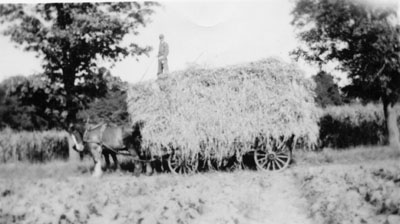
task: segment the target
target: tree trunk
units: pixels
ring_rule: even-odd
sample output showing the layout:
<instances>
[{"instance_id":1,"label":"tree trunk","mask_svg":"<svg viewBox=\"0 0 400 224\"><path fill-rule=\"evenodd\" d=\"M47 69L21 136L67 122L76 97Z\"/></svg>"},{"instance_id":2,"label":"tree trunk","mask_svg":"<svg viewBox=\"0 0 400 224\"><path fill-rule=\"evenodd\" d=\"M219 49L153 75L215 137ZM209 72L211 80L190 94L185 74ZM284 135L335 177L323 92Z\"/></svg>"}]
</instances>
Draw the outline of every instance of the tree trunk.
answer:
<instances>
[{"instance_id":1,"label":"tree trunk","mask_svg":"<svg viewBox=\"0 0 400 224\"><path fill-rule=\"evenodd\" d=\"M394 104L390 103L384 103L386 102L383 103L384 109L385 119L386 121L388 133L388 139L390 147L400 150L399 127L398 129L397 120L397 115L395 110L394 109Z\"/></svg>"},{"instance_id":2,"label":"tree trunk","mask_svg":"<svg viewBox=\"0 0 400 224\"><path fill-rule=\"evenodd\" d=\"M78 110L75 107L73 100L73 91L75 79L75 74L73 69L67 68L63 68L63 82L66 93L66 102L65 109L67 110L68 114L64 122L65 127L69 127L69 124L74 123L76 120L76 114ZM74 142L72 142L72 139L69 135L69 161L79 161L82 159L81 154L73 149Z\"/></svg>"},{"instance_id":3,"label":"tree trunk","mask_svg":"<svg viewBox=\"0 0 400 224\"><path fill-rule=\"evenodd\" d=\"M75 80L75 76L74 69L68 68L63 68L63 82L66 93L66 109L68 113L66 120L67 124L72 123L76 121L76 113L78 112L78 108L76 108L76 106L73 100L74 90Z\"/></svg>"}]
</instances>

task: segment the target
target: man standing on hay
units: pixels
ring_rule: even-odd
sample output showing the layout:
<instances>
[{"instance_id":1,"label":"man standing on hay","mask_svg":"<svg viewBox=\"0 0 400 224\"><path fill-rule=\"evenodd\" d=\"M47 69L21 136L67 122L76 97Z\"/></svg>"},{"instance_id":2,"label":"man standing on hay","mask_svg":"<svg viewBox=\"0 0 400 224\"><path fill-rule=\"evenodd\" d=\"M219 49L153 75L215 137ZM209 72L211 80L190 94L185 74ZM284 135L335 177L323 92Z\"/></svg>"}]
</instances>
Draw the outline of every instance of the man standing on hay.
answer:
<instances>
[{"instance_id":1,"label":"man standing on hay","mask_svg":"<svg viewBox=\"0 0 400 224\"><path fill-rule=\"evenodd\" d=\"M169 52L169 48L167 43L164 40L164 35L162 34L160 34L159 38L160 40L158 56L158 71L157 76L168 73L168 62L167 57Z\"/></svg>"}]
</instances>

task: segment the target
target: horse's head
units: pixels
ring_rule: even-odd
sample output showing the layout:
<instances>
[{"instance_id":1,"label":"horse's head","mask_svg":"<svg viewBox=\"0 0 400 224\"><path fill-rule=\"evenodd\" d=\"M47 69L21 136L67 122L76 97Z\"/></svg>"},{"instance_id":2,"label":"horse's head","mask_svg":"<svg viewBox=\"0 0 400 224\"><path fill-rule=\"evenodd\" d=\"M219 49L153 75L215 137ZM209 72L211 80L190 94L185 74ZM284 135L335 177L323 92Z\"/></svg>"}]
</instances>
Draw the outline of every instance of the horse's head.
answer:
<instances>
[{"instance_id":1,"label":"horse's head","mask_svg":"<svg viewBox=\"0 0 400 224\"><path fill-rule=\"evenodd\" d=\"M76 151L80 152L84 151L84 147L83 136L85 131L85 127L82 125L74 124L70 124L68 128L68 132L70 135L72 142L73 146L71 147Z\"/></svg>"}]
</instances>

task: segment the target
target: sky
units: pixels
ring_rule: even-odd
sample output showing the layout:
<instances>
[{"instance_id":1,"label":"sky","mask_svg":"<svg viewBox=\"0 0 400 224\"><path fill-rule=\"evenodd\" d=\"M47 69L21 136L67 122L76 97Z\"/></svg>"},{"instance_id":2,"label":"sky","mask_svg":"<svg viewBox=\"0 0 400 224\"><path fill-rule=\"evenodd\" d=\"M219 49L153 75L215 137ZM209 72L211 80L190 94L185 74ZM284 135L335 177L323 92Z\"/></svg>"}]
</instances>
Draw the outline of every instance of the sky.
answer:
<instances>
[{"instance_id":1,"label":"sky","mask_svg":"<svg viewBox=\"0 0 400 224\"><path fill-rule=\"evenodd\" d=\"M170 53L168 58L170 71L185 69L189 64L194 63L212 67L216 67L253 61L268 57L277 57L288 62L293 62L288 53L300 44L296 38L295 29L290 24L292 18L290 13L294 5L294 0L231 1L161 1L162 5L152 17L152 22L145 27L141 28L139 36L130 36L126 38L127 43L132 42L153 47L153 51L147 56L140 56L138 61L131 57L117 63L111 68L109 64L102 65L110 69L112 74L119 77L123 80L131 83L148 80L156 79L158 38L161 33L165 35L165 40L169 45ZM12 75L28 75L41 72L41 61L31 52L25 52L17 48L5 36L0 36L0 81ZM306 76L314 75L318 69L299 61L298 66L305 71ZM343 77L343 74L336 72L337 76ZM332 65L326 69L332 72Z\"/></svg>"}]
</instances>

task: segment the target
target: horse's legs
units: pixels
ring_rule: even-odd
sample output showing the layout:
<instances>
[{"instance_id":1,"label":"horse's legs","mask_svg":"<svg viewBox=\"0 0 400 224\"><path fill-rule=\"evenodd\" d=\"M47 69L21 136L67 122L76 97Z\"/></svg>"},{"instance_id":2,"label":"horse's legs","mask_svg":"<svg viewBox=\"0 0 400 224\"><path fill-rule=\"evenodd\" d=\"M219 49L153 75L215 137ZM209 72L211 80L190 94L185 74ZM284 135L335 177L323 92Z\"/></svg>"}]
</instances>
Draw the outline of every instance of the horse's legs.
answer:
<instances>
[{"instance_id":1,"label":"horse's legs","mask_svg":"<svg viewBox=\"0 0 400 224\"><path fill-rule=\"evenodd\" d=\"M153 168L151 164L151 159L153 158L149 155L151 154L147 152L144 152L142 156L144 160L145 160L147 161L143 163L145 163L145 169L146 175L151 175L153 172Z\"/></svg>"},{"instance_id":2,"label":"horse's legs","mask_svg":"<svg viewBox=\"0 0 400 224\"><path fill-rule=\"evenodd\" d=\"M92 155L95 165L94 167L94 171L92 176L96 177L100 177L102 174L101 164L102 156L102 148L100 145L92 143L88 143L91 145L89 145L90 151Z\"/></svg>"},{"instance_id":3,"label":"horse's legs","mask_svg":"<svg viewBox=\"0 0 400 224\"><path fill-rule=\"evenodd\" d=\"M133 171L135 176L138 177L142 171L142 162L139 161L140 159L138 152L133 148L129 147L130 148L127 148L131 156L134 167L134 171Z\"/></svg>"},{"instance_id":4,"label":"horse's legs","mask_svg":"<svg viewBox=\"0 0 400 224\"><path fill-rule=\"evenodd\" d=\"M146 175L151 175L153 172L152 165L151 167L151 162L145 162L146 164Z\"/></svg>"},{"instance_id":5,"label":"horse's legs","mask_svg":"<svg viewBox=\"0 0 400 224\"><path fill-rule=\"evenodd\" d=\"M111 152L113 153L110 153L114 162L115 169L118 171L120 171L120 168L117 156L115 152Z\"/></svg>"},{"instance_id":6,"label":"horse's legs","mask_svg":"<svg viewBox=\"0 0 400 224\"><path fill-rule=\"evenodd\" d=\"M110 153L108 152L105 151L107 150L103 150L103 154L105 158L106 165L106 169L108 170L110 166L110 161L109 157Z\"/></svg>"},{"instance_id":7,"label":"horse's legs","mask_svg":"<svg viewBox=\"0 0 400 224\"><path fill-rule=\"evenodd\" d=\"M80 161L82 161L84 157L84 153L83 152L79 152Z\"/></svg>"},{"instance_id":8,"label":"horse's legs","mask_svg":"<svg viewBox=\"0 0 400 224\"><path fill-rule=\"evenodd\" d=\"M136 177L140 176L140 174L142 171L142 163L139 161L134 161L134 174ZM139 159L138 156L137 159Z\"/></svg>"}]
</instances>

